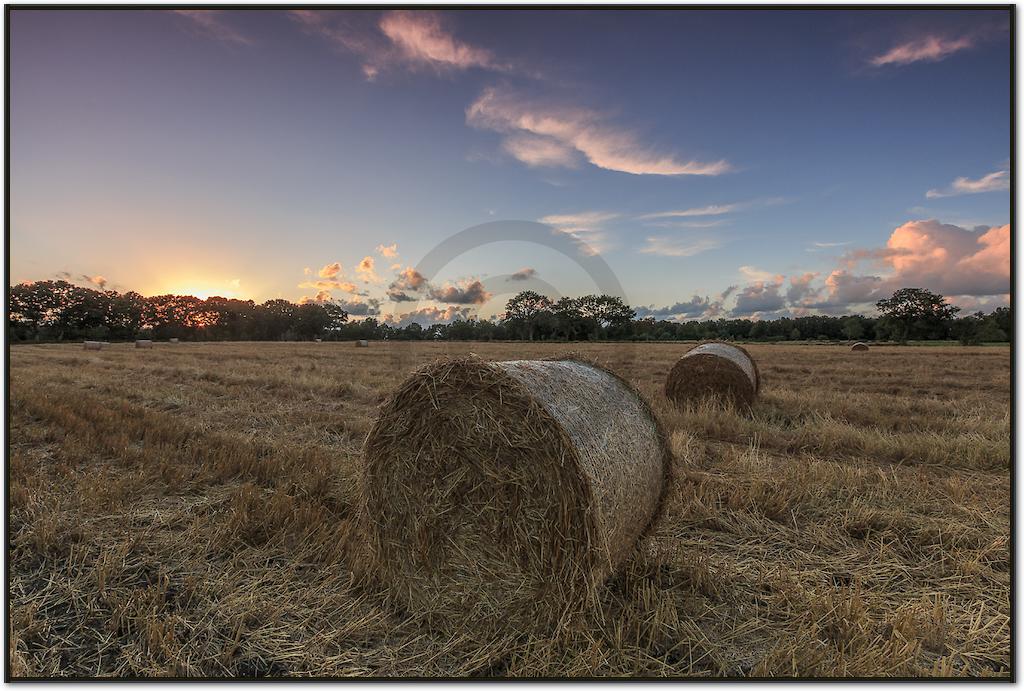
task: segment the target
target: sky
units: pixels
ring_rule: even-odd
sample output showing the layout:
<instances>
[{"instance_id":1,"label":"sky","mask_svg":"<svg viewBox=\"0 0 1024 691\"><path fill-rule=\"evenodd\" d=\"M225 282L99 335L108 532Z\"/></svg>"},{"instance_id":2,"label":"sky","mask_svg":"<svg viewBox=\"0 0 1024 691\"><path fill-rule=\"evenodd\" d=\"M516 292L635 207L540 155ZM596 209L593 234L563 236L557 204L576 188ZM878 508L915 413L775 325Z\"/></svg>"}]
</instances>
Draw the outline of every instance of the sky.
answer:
<instances>
[{"instance_id":1,"label":"sky","mask_svg":"<svg viewBox=\"0 0 1024 691\"><path fill-rule=\"evenodd\" d=\"M15 10L10 13L10 283L60 278L109 290L301 301L335 300L353 314L400 324L499 314L510 295L527 288L556 297L609 291L609 281L640 315L672 320L871 313L875 301L904 286L941 292L968 312L1007 304L1010 287L1010 186L1012 47L1009 10L374 10Z\"/></svg>"}]
</instances>

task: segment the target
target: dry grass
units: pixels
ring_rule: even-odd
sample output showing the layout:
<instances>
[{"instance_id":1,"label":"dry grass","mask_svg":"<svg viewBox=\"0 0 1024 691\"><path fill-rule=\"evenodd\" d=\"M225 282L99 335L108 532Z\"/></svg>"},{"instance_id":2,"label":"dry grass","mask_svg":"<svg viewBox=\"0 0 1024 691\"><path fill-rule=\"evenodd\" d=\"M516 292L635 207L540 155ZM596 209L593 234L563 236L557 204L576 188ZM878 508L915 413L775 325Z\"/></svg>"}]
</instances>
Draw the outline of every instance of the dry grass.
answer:
<instances>
[{"instance_id":1,"label":"dry grass","mask_svg":"<svg viewBox=\"0 0 1024 691\"><path fill-rule=\"evenodd\" d=\"M688 345L672 344L578 346L578 351L614 369L641 389L670 435L678 478L652 539L603 590L587 615L547 635L510 635L481 641L475 634L423 629L415 619L389 607L384 593L357 575L349 542L363 442L379 402L417 366L438 356L477 353L488 359L548 357L565 348L536 344L376 344L364 351L347 344L160 344L144 354L125 344L87 353L76 345L11 348L10 508L10 669L14 676L86 675L449 675L815 675L1008 675L1010 671L1010 349L995 348L875 348L860 354L841 346L752 346L765 380L759 400L749 415L709 404L677 410L660 395L666 372Z\"/></svg>"}]
</instances>

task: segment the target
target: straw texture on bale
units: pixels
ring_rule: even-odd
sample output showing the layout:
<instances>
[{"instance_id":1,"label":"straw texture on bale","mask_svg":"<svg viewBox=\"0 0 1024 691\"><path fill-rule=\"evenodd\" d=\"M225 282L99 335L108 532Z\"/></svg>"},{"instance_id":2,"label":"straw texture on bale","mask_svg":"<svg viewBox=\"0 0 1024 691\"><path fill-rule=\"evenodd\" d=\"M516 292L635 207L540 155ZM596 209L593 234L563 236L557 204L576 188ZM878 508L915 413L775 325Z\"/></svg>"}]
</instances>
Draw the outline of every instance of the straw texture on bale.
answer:
<instances>
[{"instance_id":1,"label":"straw texture on bale","mask_svg":"<svg viewBox=\"0 0 1024 691\"><path fill-rule=\"evenodd\" d=\"M869 349L868 345L859 341L858 343L852 344L851 351L868 351Z\"/></svg>"},{"instance_id":2,"label":"straw texture on bale","mask_svg":"<svg viewBox=\"0 0 1024 691\"><path fill-rule=\"evenodd\" d=\"M720 342L709 342L698 345L687 352L671 369L666 380L665 391L666 397L678 404L713 397L741 406L751 406L759 393L761 378L756 362L744 347Z\"/></svg>"},{"instance_id":3,"label":"straw texture on bale","mask_svg":"<svg viewBox=\"0 0 1024 691\"><path fill-rule=\"evenodd\" d=\"M418 370L385 402L366 442L361 512L371 566L399 604L438 623L525 627L553 625L582 608L600 583L620 567L650 525L661 504L671 459L655 417L634 389L613 374L577 359L489 362L473 357L441 360Z\"/></svg>"},{"instance_id":4,"label":"straw texture on bale","mask_svg":"<svg viewBox=\"0 0 1024 691\"><path fill-rule=\"evenodd\" d=\"M359 340L357 341L356 342L356 346L359 347L368 347L369 345L367 340Z\"/></svg>"},{"instance_id":5,"label":"straw texture on bale","mask_svg":"<svg viewBox=\"0 0 1024 691\"><path fill-rule=\"evenodd\" d=\"M104 347L104 342L90 341L84 341L83 346L85 350L100 350Z\"/></svg>"},{"instance_id":6,"label":"straw texture on bale","mask_svg":"<svg viewBox=\"0 0 1024 691\"><path fill-rule=\"evenodd\" d=\"M136 340L135 345L136 348L153 348L154 345L152 340Z\"/></svg>"}]
</instances>

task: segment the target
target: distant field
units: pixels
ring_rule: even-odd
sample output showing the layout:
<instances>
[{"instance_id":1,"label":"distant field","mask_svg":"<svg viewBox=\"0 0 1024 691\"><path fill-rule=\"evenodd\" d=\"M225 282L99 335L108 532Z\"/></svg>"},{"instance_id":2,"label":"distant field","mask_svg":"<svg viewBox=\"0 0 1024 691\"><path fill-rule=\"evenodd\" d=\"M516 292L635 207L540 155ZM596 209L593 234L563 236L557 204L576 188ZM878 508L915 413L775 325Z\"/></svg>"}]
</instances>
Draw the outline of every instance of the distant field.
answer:
<instances>
[{"instance_id":1,"label":"distant field","mask_svg":"<svg viewBox=\"0 0 1024 691\"><path fill-rule=\"evenodd\" d=\"M1010 669L1011 349L880 347L858 354L841 345L752 345L764 378L761 400L750 415L708 406L677 411L660 396L664 375L689 344L378 343L364 350L347 343L161 344L149 351L118 343L96 353L74 345L14 346L10 355L10 668L13 675L263 675L828 676L1009 675ZM490 359L544 357L574 349L616 370L638 386L670 433L678 480L654 537L604 590L601 603L582 625L555 638L522 637L480 642L474 635L422 630L415 620L386 608L382 594L351 577L348 540L363 442L378 403L416 366L442 355L473 352Z\"/></svg>"}]
</instances>

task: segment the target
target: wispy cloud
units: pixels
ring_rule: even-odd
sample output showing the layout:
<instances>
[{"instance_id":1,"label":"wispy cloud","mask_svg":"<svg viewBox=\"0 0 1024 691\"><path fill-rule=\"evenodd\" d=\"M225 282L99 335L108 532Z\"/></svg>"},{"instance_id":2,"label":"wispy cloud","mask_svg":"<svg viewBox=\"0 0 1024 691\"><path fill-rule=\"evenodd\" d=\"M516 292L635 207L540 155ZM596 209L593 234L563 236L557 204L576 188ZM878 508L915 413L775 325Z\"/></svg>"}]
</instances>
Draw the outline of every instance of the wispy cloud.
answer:
<instances>
[{"instance_id":1,"label":"wispy cloud","mask_svg":"<svg viewBox=\"0 0 1024 691\"><path fill-rule=\"evenodd\" d=\"M405 60L411 63L430 66L436 69L452 68L462 70L474 67L503 71L507 68L496 61L490 51L470 45L455 38L442 24L441 15L433 11L411 10L385 12L379 24L381 31L397 48Z\"/></svg>"},{"instance_id":2,"label":"wispy cloud","mask_svg":"<svg viewBox=\"0 0 1024 691\"><path fill-rule=\"evenodd\" d=\"M555 214L542 217L538 222L550 225L557 231L564 233L572 237L576 242L581 252L590 255L600 254L612 246L611 240L605 224L620 217L618 213L599 211L590 211L571 214Z\"/></svg>"},{"instance_id":3,"label":"wispy cloud","mask_svg":"<svg viewBox=\"0 0 1024 691\"><path fill-rule=\"evenodd\" d=\"M978 179L973 180L965 177L958 177L947 187L943 189L932 189L927 191L925 196L929 199L988 192L1009 190L1010 186L1009 170L1000 170L988 174Z\"/></svg>"},{"instance_id":4,"label":"wispy cloud","mask_svg":"<svg viewBox=\"0 0 1024 691\"><path fill-rule=\"evenodd\" d=\"M171 10L177 15L190 20L190 28L195 32L205 36L229 43L251 45L254 41L236 29L224 20L224 11L218 10L190 9Z\"/></svg>"},{"instance_id":5,"label":"wispy cloud","mask_svg":"<svg viewBox=\"0 0 1024 691\"><path fill-rule=\"evenodd\" d=\"M298 288L313 289L320 291L329 291L338 290L346 293L355 294L359 294L359 288L352 282L333 279L322 279L314 281L307 281L299 284Z\"/></svg>"},{"instance_id":6,"label":"wispy cloud","mask_svg":"<svg viewBox=\"0 0 1024 691\"><path fill-rule=\"evenodd\" d=\"M704 238L693 240L682 240L671 238L651 236L646 239L646 244L639 249L640 253L674 257L688 257L721 247L721 242L712 238Z\"/></svg>"},{"instance_id":7,"label":"wispy cloud","mask_svg":"<svg viewBox=\"0 0 1024 691\"><path fill-rule=\"evenodd\" d=\"M844 246L850 244L850 241L836 242L824 242L816 241L812 243L814 247L819 248L830 248Z\"/></svg>"},{"instance_id":8,"label":"wispy cloud","mask_svg":"<svg viewBox=\"0 0 1024 691\"><path fill-rule=\"evenodd\" d=\"M672 210L645 214L639 217L641 220L709 216L722 215L731 213L741 209L746 205L743 203L732 203L730 204L712 205L676 210Z\"/></svg>"},{"instance_id":9,"label":"wispy cloud","mask_svg":"<svg viewBox=\"0 0 1024 691\"><path fill-rule=\"evenodd\" d=\"M720 219L716 220L690 221L658 221L646 223L647 226L665 228L710 228L724 226L731 222L726 219Z\"/></svg>"},{"instance_id":10,"label":"wispy cloud","mask_svg":"<svg viewBox=\"0 0 1024 691\"><path fill-rule=\"evenodd\" d=\"M903 65L921 61L936 62L975 45L976 39L972 34L955 37L929 35L896 44L885 52L869 59L870 64L877 67L889 65Z\"/></svg>"},{"instance_id":11,"label":"wispy cloud","mask_svg":"<svg viewBox=\"0 0 1024 691\"><path fill-rule=\"evenodd\" d=\"M385 12L373 24L367 25L366 14L358 15L343 11L302 9L290 11L290 17L311 34L319 35L336 48L358 55L363 61L362 70L368 80L373 81L385 70L399 68L415 71L431 71L437 73L467 70L473 68L499 72L515 71L511 65L497 59L492 52L457 39L442 14L431 10L397 10Z\"/></svg>"},{"instance_id":12,"label":"wispy cloud","mask_svg":"<svg viewBox=\"0 0 1024 691\"><path fill-rule=\"evenodd\" d=\"M762 282L781 280L782 277L771 272L762 270L750 265L739 266L739 272L746 280Z\"/></svg>"},{"instance_id":13,"label":"wispy cloud","mask_svg":"<svg viewBox=\"0 0 1024 691\"><path fill-rule=\"evenodd\" d=\"M633 132L608 124L602 114L585 108L555 105L533 100L504 88L491 87L486 89L466 111L467 123L477 128L495 131L511 138L533 137L529 146L504 144L505 150L529 165L540 165L537 161L544 160L546 165L567 165L567 152L576 152L592 165L603 169L639 175L717 175L730 171L730 165L724 160L712 162L684 161L673 154L659 152L641 143ZM538 156L538 142L545 142L544 156Z\"/></svg>"}]
</instances>

